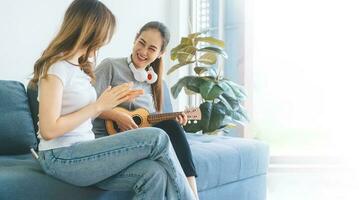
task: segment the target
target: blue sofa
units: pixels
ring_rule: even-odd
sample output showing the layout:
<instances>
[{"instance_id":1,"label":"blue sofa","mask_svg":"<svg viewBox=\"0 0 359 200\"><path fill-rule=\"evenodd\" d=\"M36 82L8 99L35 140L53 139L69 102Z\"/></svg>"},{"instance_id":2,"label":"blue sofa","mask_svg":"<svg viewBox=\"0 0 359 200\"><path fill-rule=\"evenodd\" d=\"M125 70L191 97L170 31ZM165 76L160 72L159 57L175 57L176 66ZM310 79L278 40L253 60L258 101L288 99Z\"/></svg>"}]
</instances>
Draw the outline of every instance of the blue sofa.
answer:
<instances>
[{"instance_id":1,"label":"blue sofa","mask_svg":"<svg viewBox=\"0 0 359 200\"><path fill-rule=\"evenodd\" d=\"M37 146L37 140L35 136L37 114L36 94L32 90L26 92L25 88L20 82L0 80L0 200L55 200L60 199L73 200L110 200L115 199L120 200L131 199L132 191L122 192L106 191L93 187L78 187L62 182L43 173L38 163L30 154L29 149ZM266 196L266 176L269 155L268 146L259 141L225 136L215 136L187 134L191 146L195 164L198 172L197 181L200 199L205 200L264 200ZM171 104L165 105L167 111L171 110ZM169 95L167 91L164 98L169 99Z\"/></svg>"}]
</instances>

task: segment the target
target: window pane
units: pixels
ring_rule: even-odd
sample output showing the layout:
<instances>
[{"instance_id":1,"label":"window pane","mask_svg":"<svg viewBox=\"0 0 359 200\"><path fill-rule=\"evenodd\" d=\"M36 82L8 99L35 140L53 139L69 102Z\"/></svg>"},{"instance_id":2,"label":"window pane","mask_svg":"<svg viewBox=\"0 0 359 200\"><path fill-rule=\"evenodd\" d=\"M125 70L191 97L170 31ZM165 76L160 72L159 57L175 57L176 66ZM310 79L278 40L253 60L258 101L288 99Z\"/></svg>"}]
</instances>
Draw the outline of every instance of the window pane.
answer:
<instances>
[{"instance_id":1,"label":"window pane","mask_svg":"<svg viewBox=\"0 0 359 200\"><path fill-rule=\"evenodd\" d=\"M226 0L224 7L224 40L226 45L225 49L228 55L228 59L225 60L224 69L224 73L226 77L230 79L239 84L243 84L243 74L240 70L244 68L243 63L244 65L244 22L243 24L244 16L244 0Z\"/></svg>"},{"instance_id":2,"label":"window pane","mask_svg":"<svg viewBox=\"0 0 359 200\"><path fill-rule=\"evenodd\" d=\"M356 148L357 130L358 97L357 91L358 81L359 30L357 23L359 16L354 1L347 0L339 1L305 0L301 1L285 0L255 0L251 11L253 32L253 100L252 132L258 138L268 142L271 146L272 155L336 155Z\"/></svg>"}]
</instances>

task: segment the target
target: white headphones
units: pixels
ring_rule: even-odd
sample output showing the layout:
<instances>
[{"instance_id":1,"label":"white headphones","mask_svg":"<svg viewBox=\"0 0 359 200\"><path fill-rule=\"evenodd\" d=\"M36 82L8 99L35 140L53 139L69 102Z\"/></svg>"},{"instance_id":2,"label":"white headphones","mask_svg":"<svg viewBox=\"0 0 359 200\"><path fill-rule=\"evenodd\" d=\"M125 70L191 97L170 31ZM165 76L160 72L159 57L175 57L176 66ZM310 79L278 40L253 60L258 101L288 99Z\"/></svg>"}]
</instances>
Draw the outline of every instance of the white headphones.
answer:
<instances>
[{"instance_id":1,"label":"white headphones","mask_svg":"<svg viewBox=\"0 0 359 200\"><path fill-rule=\"evenodd\" d=\"M145 80L148 84L152 84L156 82L158 77L158 75L156 74L151 66L149 68L147 72L145 69L138 69L133 65L132 60L130 55L127 60L129 67L133 73L136 80L140 82L145 82Z\"/></svg>"}]
</instances>

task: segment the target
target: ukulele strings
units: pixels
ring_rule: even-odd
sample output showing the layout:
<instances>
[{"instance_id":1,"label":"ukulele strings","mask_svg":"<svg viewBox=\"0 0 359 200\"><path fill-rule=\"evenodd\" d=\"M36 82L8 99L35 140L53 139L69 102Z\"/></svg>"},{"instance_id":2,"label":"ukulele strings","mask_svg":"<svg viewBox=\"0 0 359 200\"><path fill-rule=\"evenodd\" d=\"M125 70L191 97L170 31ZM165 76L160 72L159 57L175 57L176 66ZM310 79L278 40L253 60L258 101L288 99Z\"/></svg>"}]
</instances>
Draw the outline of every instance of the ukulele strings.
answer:
<instances>
[{"instance_id":1,"label":"ukulele strings","mask_svg":"<svg viewBox=\"0 0 359 200\"><path fill-rule=\"evenodd\" d=\"M129 103L129 110L132 111L133 110L132 105L133 107L133 102L131 100Z\"/></svg>"}]
</instances>

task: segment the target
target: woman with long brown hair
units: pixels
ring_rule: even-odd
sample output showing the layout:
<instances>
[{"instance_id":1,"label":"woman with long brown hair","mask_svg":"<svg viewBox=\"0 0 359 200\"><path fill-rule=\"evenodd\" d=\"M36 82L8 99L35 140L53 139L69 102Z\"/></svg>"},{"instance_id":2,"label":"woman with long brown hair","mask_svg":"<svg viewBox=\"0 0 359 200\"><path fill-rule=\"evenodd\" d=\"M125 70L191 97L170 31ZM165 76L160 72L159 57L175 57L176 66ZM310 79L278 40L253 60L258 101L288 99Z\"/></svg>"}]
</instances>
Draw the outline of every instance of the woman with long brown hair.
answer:
<instances>
[{"instance_id":1,"label":"woman with long brown hair","mask_svg":"<svg viewBox=\"0 0 359 200\"><path fill-rule=\"evenodd\" d=\"M136 36L131 55L128 57L114 59L110 58L106 59L96 68L95 72L97 79L95 86L98 95L102 94L108 85L115 86L127 82L133 82L135 88L143 89L145 94L141 95L133 101L129 102L124 102L119 106L131 110L141 108L145 108L151 113L162 111L163 97L162 80L163 68L163 56L170 39L170 34L168 29L162 22L153 21L145 24L140 30ZM177 120L165 120L155 124L153 126L164 130L169 136L174 149L190 185L194 193L197 195L197 188L195 178L197 175L193 161L190 148L185 135L185 132L181 126L187 123L187 118L185 114L182 114L177 117ZM105 125L104 120L111 120L115 122L121 131L124 131L139 128L130 115L124 112L117 112L112 110L102 113L94 122L94 131L97 136L104 136L108 134Z\"/></svg>"},{"instance_id":2,"label":"woman with long brown hair","mask_svg":"<svg viewBox=\"0 0 359 200\"><path fill-rule=\"evenodd\" d=\"M134 190L134 199L179 199L186 200L195 198L172 148L168 137L161 129L152 128L127 131L131 134L122 134L96 139L92 130L91 118L95 118L102 112L110 110L117 105L135 98L144 92L140 89L131 89L133 83L125 83L115 87L107 87L98 99L93 85L95 78L92 68L93 64L88 58L95 57L97 50L111 40L115 28L116 20L111 12L104 4L97 0L74 0L67 10L61 27L58 33L36 62L34 68L34 76L30 83L39 88L39 129L38 136L40 140L39 147L39 162L45 172L51 176L71 184L79 186L87 186L92 185L107 190L121 191L126 190Z\"/></svg>"}]
</instances>

